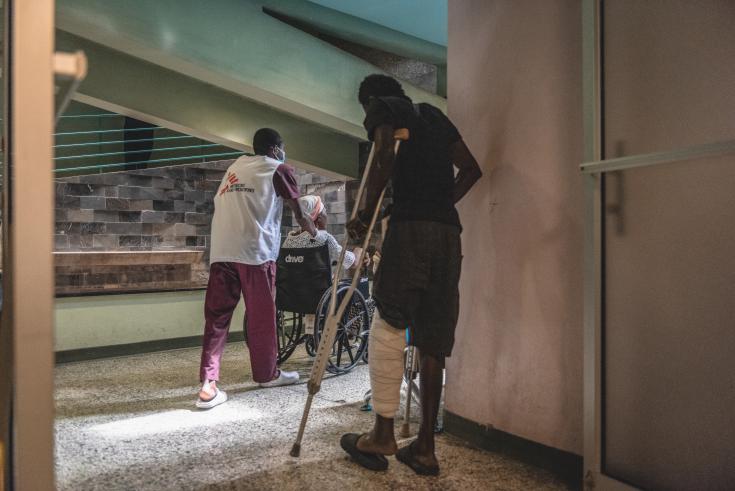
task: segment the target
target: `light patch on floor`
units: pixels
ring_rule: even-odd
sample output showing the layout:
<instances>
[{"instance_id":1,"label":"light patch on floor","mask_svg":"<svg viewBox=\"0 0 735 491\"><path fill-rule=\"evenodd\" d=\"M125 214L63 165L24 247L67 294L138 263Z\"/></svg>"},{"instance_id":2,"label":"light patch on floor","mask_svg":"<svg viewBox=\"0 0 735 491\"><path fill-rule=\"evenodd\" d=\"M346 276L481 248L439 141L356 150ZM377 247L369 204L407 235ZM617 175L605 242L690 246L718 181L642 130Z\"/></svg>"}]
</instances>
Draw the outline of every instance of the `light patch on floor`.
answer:
<instances>
[{"instance_id":1,"label":"light patch on floor","mask_svg":"<svg viewBox=\"0 0 735 491\"><path fill-rule=\"evenodd\" d=\"M138 416L127 419L91 426L88 431L98 433L103 437L126 438L135 438L150 435L178 431L234 422L242 422L262 418L263 413L253 408L237 408L233 405L224 405L215 411L176 410L143 416Z\"/></svg>"},{"instance_id":2,"label":"light patch on floor","mask_svg":"<svg viewBox=\"0 0 735 491\"><path fill-rule=\"evenodd\" d=\"M190 349L60 365L56 370L56 468L58 490L253 490L431 489L444 490L489 489L566 489L562 484L546 472L491 453L477 450L450 436L438 435L437 450L443 473L437 478L420 477L391 457L389 471L375 474L352 463L338 445L340 434L369 429L373 413L359 411L369 380L367 366L360 365L347 375L326 378L312 408L300 459L288 456L296 433L307 393L305 384L311 365L309 356L299 351L283 368L299 371L303 381L300 385L262 390L251 380L246 350L241 342L228 345L223 361L220 387L228 392L229 402L205 412L194 407L197 392L199 349ZM417 419L412 426L413 434L417 429Z\"/></svg>"}]
</instances>

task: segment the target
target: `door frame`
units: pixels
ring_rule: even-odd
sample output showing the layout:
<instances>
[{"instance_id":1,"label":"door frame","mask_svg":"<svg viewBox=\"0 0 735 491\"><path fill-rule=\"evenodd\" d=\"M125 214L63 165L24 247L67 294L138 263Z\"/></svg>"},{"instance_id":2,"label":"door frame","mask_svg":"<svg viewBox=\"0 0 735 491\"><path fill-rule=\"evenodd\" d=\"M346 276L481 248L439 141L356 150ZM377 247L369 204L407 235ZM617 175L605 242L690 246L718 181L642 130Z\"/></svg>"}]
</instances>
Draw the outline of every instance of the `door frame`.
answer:
<instances>
[{"instance_id":1,"label":"door frame","mask_svg":"<svg viewBox=\"0 0 735 491\"><path fill-rule=\"evenodd\" d=\"M603 454L604 436L602 431L604 399L604 387L603 372L605 366L604 349L604 251L603 190L605 175L610 172L656 165L666 165L701 158L735 154L735 140L693 146L669 151L606 159L603 151L604 145L603 125L604 117L604 86L602 79L604 62L603 55L602 0L582 0L582 23L584 154L585 163L580 166L584 179L585 210L584 255L584 362L583 389L584 411L584 484L586 489L618 490L625 491L638 489L603 473Z\"/></svg>"},{"instance_id":2,"label":"door frame","mask_svg":"<svg viewBox=\"0 0 735 491\"><path fill-rule=\"evenodd\" d=\"M3 439L5 443L5 485L16 490L54 490L53 428L54 414L53 389L53 310L54 300L53 235L55 191L53 181L54 73L54 0L4 0L5 30L3 81L5 91L4 118L3 269L2 351L9 361L9 370L3 372ZM8 417L12 407L12 419Z\"/></svg>"}]
</instances>

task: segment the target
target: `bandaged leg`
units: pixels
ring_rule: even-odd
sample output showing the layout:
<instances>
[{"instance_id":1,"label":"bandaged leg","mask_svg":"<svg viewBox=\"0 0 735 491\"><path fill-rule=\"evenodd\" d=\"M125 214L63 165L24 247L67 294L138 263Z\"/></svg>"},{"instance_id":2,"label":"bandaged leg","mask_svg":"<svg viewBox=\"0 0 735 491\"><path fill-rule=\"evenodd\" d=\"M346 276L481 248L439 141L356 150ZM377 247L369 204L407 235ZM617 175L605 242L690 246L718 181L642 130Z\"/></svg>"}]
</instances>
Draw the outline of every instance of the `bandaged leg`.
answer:
<instances>
[{"instance_id":1,"label":"bandaged leg","mask_svg":"<svg viewBox=\"0 0 735 491\"><path fill-rule=\"evenodd\" d=\"M403 356L406 345L405 330L396 329L381 318L377 309L372 321L369 340L369 366L372 394L372 404L375 412L385 418L394 418L400 404L400 390L404 368L404 361Z\"/></svg>"}]
</instances>

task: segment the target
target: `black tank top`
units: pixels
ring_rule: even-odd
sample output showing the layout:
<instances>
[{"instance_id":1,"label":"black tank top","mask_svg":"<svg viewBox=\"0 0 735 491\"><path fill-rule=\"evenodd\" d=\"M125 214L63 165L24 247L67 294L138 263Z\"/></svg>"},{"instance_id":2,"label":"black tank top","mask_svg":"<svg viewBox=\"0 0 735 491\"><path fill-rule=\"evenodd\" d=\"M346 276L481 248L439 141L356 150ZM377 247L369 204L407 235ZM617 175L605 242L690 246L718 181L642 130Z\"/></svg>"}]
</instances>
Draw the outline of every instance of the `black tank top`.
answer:
<instances>
[{"instance_id":1,"label":"black tank top","mask_svg":"<svg viewBox=\"0 0 735 491\"><path fill-rule=\"evenodd\" d=\"M431 221L460 226L459 218L453 202L454 171L450 156L450 149L461 137L455 126L451 122L438 108L426 103L414 104L407 98L385 97L372 99L366 114L365 126L372 141L374 129L383 124L389 124L396 128L409 128L410 140L401 143L392 178L393 192L393 203L390 221Z\"/></svg>"}]
</instances>

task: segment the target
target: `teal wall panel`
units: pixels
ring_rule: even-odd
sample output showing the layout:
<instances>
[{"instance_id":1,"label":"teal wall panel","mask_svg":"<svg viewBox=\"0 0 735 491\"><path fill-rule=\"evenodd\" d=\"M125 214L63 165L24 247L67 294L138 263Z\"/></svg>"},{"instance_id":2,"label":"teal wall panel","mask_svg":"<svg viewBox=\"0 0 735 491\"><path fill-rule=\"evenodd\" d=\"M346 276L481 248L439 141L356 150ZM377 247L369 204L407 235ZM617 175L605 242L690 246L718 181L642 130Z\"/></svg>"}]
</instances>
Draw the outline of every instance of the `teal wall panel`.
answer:
<instances>
[{"instance_id":1,"label":"teal wall panel","mask_svg":"<svg viewBox=\"0 0 735 491\"><path fill-rule=\"evenodd\" d=\"M447 0L310 0L311 2L343 12L390 28L446 47L448 38L447 13Z\"/></svg>"}]
</instances>

